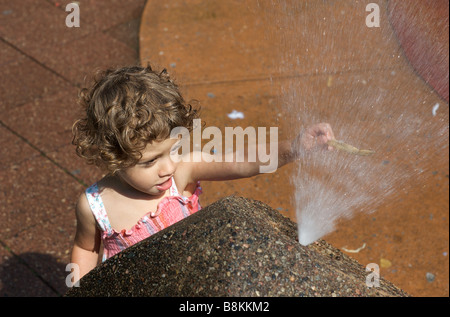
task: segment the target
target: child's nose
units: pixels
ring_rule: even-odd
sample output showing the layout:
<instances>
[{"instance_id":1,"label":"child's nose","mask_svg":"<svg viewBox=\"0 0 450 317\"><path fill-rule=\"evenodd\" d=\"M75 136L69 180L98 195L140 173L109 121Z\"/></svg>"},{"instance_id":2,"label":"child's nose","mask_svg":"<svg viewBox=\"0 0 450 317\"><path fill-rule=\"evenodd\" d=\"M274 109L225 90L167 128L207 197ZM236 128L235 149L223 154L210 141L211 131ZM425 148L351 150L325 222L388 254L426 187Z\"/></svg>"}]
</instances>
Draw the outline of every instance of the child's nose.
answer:
<instances>
[{"instance_id":1,"label":"child's nose","mask_svg":"<svg viewBox=\"0 0 450 317\"><path fill-rule=\"evenodd\" d=\"M176 167L176 163L169 157L168 157L163 160L160 170L159 168L159 176L162 177L166 176L171 175L175 172Z\"/></svg>"}]
</instances>

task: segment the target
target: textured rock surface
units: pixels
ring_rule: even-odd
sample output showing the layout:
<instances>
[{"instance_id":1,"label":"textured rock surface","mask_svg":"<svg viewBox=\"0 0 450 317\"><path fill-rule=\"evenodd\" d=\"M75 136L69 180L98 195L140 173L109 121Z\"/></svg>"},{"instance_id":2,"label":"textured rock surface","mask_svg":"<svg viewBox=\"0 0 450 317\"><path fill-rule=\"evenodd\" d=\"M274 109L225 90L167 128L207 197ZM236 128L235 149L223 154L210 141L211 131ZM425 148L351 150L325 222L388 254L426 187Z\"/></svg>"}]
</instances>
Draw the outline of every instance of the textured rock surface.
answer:
<instances>
[{"instance_id":1,"label":"textured rock surface","mask_svg":"<svg viewBox=\"0 0 450 317\"><path fill-rule=\"evenodd\" d=\"M66 295L71 296L265 296L407 296L407 294L388 281L380 278L380 287L366 287L366 276L370 273L361 265L324 241L319 241L306 247L298 244L296 224L261 202L239 197L230 196L216 202L191 216L120 253L102 264L81 279L79 287L72 288Z\"/></svg>"}]
</instances>

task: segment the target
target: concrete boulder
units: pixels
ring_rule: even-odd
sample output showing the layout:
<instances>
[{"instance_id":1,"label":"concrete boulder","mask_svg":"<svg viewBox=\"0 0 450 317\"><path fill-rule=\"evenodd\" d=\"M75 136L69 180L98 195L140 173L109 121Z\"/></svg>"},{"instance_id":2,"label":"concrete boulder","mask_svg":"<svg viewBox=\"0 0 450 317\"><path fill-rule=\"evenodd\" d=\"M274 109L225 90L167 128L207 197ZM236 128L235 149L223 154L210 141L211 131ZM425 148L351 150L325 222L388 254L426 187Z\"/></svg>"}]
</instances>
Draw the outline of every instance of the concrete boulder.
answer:
<instances>
[{"instance_id":1,"label":"concrete boulder","mask_svg":"<svg viewBox=\"0 0 450 317\"><path fill-rule=\"evenodd\" d=\"M296 224L268 206L261 202L231 195L206 207L195 214L165 229L109 259L97 267L81 279L80 286L71 288L66 295L71 296L181 296L185 297L262 296L346 296L409 296L384 278L379 278L379 286L367 287L366 279L371 272L366 272L365 267L324 241L320 240L305 247L298 243ZM370 277L368 281L376 281Z\"/></svg>"}]
</instances>

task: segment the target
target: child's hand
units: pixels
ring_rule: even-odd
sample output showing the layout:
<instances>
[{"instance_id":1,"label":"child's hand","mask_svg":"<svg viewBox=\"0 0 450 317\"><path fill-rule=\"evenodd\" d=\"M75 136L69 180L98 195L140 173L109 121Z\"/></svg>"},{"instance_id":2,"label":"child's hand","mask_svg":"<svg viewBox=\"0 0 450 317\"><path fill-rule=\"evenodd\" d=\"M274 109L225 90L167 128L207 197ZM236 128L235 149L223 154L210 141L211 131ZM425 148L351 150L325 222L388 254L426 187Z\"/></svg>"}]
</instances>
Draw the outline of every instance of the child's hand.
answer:
<instances>
[{"instance_id":1,"label":"child's hand","mask_svg":"<svg viewBox=\"0 0 450 317\"><path fill-rule=\"evenodd\" d=\"M294 151L299 152L303 150L310 150L321 147L330 150L334 149L326 143L330 140L335 139L331 126L327 123L319 123L313 125L309 127L302 133L297 136L293 143Z\"/></svg>"}]
</instances>

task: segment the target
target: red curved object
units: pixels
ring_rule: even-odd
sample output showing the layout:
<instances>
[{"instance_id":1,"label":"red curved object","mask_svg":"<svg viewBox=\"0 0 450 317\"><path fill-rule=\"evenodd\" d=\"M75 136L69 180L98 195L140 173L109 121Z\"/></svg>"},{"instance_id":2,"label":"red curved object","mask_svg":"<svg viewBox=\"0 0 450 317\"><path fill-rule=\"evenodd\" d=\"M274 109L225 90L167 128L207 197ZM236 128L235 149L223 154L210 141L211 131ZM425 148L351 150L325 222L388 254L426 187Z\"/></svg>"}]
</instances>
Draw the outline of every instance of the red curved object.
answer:
<instances>
[{"instance_id":1,"label":"red curved object","mask_svg":"<svg viewBox=\"0 0 450 317\"><path fill-rule=\"evenodd\" d=\"M407 58L418 74L448 103L449 99L449 4L448 0L390 0L388 4L389 18L403 50Z\"/></svg>"}]
</instances>

